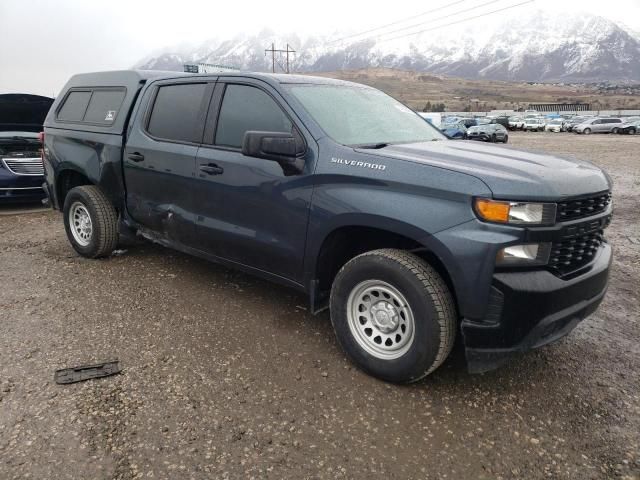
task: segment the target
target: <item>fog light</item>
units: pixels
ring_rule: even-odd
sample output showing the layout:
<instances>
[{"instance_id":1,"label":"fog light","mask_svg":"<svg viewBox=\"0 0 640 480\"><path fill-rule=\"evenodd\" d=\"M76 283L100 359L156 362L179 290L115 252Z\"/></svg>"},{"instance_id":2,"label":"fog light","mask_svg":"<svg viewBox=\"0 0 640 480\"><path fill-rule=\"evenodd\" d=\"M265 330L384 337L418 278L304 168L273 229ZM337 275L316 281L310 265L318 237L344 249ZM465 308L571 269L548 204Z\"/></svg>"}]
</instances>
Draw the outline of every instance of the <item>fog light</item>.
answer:
<instances>
[{"instance_id":1,"label":"fog light","mask_svg":"<svg viewBox=\"0 0 640 480\"><path fill-rule=\"evenodd\" d=\"M502 266L530 266L543 265L547 264L550 255L551 247L551 243L534 243L530 244L515 245L503 248L498 253L496 259L496 264Z\"/></svg>"}]
</instances>

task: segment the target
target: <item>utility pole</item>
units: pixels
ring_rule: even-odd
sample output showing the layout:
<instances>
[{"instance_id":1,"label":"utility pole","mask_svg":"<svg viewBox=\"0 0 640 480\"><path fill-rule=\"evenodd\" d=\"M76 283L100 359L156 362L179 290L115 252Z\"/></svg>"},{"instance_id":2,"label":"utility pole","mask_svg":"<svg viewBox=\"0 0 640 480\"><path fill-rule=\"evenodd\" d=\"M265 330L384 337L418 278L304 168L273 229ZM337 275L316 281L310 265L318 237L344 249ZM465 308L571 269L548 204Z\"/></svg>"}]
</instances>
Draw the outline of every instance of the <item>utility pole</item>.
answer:
<instances>
[{"instance_id":1,"label":"utility pole","mask_svg":"<svg viewBox=\"0 0 640 480\"><path fill-rule=\"evenodd\" d=\"M272 72L275 73L276 53L286 53L286 65L285 69L286 73L290 73L290 69L289 64L290 66L289 55L291 53L295 53L296 51L290 47L287 42L286 49L287 50L277 49L276 50L274 42L270 49L265 49L265 56L267 53L271 53L272 59Z\"/></svg>"},{"instance_id":2,"label":"utility pole","mask_svg":"<svg viewBox=\"0 0 640 480\"><path fill-rule=\"evenodd\" d=\"M289 66L289 53L295 53L295 50L291 49L291 51L289 45L287 42L286 49L286 72L287 74L290 73Z\"/></svg>"}]
</instances>

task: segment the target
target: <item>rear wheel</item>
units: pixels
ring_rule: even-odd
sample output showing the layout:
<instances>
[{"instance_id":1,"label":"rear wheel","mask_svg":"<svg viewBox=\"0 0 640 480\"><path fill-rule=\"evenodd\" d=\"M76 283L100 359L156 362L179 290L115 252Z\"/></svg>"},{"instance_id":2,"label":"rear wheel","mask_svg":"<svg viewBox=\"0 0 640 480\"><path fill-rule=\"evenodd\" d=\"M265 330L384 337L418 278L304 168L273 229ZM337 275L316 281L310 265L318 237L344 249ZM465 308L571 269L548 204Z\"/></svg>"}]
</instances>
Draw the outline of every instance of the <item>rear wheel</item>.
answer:
<instances>
[{"instance_id":1,"label":"rear wheel","mask_svg":"<svg viewBox=\"0 0 640 480\"><path fill-rule=\"evenodd\" d=\"M63 213L65 229L70 243L79 254L88 258L95 258L107 256L116 248L118 241L118 216L116 210L99 188L91 185L87 185L73 188L67 195L64 204Z\"/></svg>"},{"instance_id":2,"label":"rear wheel","mask_svg":"<svg viewBox=\"0 0 640 480\"><path fill-rule=\"evenodd\" d=\"M616 127L614 127L611 132L611 133L616 134L618 133L619 129Z\"/></svg>"},{"instance_id":3,"label":"rear wheel","mask_svg":"<svg viewBox=\"0 0 640 480\"><path fill-rule=\"evenodd\" d=\"M434 269L419 257L405 251L390 249L383 249L365 253L349 261L338 273L332 287L330 305L332 323L339 343L348 356L362 369L372 375L387 381L402 383L414 382L426 376L440 366L450 353L454 342L456 329L456 314L452 297L444 281Z\"/></svg>"}]
</instances>

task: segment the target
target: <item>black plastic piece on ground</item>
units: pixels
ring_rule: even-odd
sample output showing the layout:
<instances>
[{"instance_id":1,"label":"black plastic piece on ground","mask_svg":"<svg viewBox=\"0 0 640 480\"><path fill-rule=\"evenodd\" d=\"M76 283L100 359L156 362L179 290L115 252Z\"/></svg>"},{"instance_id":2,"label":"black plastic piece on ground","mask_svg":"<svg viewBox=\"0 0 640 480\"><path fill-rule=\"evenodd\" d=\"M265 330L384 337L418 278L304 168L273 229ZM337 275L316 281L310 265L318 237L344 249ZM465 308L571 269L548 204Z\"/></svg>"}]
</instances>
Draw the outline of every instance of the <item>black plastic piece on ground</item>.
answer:
<instances>
[{"instance_id":1,"label":"black plastic piece on ground","mask_svg":"<svg viewBox=\"0 0 640 480\"><path fill-rule=\"evenodd\" d=\"M54 379L57 384L67 384L79 382L95 378L99 378L114 375L120 373L121 371L118 360L99 364L75 367L57 370L54 375Z\"/></svg>"}]
</instances>

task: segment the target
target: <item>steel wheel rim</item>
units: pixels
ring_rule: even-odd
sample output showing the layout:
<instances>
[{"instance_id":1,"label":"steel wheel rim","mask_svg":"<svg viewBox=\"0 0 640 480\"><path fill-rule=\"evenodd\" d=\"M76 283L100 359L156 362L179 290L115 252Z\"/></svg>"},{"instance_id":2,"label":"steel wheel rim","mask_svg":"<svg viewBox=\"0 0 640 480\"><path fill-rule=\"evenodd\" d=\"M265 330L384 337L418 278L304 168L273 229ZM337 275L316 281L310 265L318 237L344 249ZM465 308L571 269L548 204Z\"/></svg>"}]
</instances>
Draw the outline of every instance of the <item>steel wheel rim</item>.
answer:
<instances>
[{"instance_id":1,"label":"steel wheel rim","mask_svg":"<svg viewBox=\"0 0 640 480\"><path fill-rule=\"evenodd\" d=\"M349 295L347 302L347 316L350 332L360 347L368 353L378 359L389 360L399 358L409 350L413 342L415 334L415 320L410 306L404 295L392 285L380 280L367 280L356 285Z\"/></svg>"},{"instance_id":2,"label":"steel wheel rim","mask_svg":"<svg viewBox=\"0 0 640 480\"><path fill-rule=\"evenodd\" d=\"M69 213L69 224L72 235L74 239L79 245L84 247L88 246L91 240L92 232L92 222L88 211L84 204L80 202L76 202L72 204Z\"/></svg>"}]
</instances>

